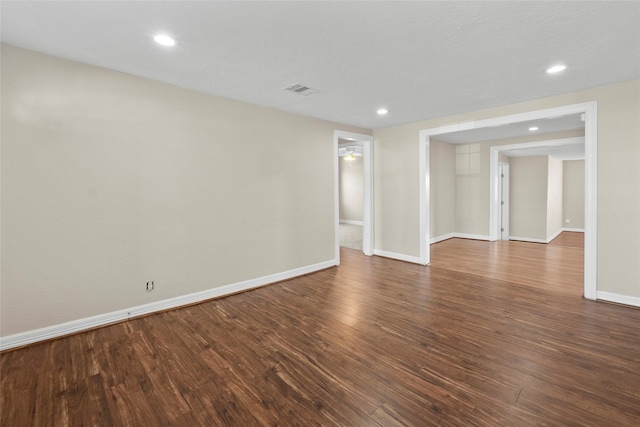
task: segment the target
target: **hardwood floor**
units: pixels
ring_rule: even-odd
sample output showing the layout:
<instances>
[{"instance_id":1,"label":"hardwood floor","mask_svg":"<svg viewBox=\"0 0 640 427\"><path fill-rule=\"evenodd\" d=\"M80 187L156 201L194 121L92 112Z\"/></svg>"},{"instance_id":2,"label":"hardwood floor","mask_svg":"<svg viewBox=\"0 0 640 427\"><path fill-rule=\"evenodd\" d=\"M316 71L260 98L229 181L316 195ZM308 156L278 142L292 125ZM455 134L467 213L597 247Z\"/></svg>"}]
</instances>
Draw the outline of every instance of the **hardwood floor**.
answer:
<instances>
[{"instance_id":1,"label":"hardwood floor","mask_svg":"<svg viewBox=\"0 0 640 427\"><path fill-rule=\"evenodd\" d=\"M513 241L500 241L492 242L463 239L450 239L431 246L431 267L467 273L510 283L533 287L537 289L563 293L578 297L583 295L583 287L584 239L579 236L570 236L582 233L569 233L565 232L549 244L543 244Z\"/></svg>"},{"instance_id":2,"label":"hardwood floor","mask_svg":"<svg viewBox=\"0 0 640 427\"><path fill-rule=\"evenodd\" d=\"M575 247L514 242L482 242L454 239L433 245L431 268L378 257L366 257L354 250L342 249L342 266L237 295L125 322L0 355L1 426L212 426L216 425L357 426L520 426L537 425L638 426L640 414L640 310L581 299L581 250Z\"/></svg>"}]
</instances>

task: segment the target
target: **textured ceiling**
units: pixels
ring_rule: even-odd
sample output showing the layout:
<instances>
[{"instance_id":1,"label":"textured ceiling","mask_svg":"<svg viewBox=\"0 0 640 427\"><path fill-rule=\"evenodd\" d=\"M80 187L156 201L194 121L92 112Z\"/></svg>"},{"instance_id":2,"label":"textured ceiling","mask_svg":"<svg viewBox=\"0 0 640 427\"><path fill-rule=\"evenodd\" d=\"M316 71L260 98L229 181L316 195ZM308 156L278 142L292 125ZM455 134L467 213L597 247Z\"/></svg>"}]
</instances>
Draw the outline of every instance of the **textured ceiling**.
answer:
<instances>
[{"instance_id":1,"label":"textured ceiling","mask_svg":"<svg viewBox=\"0 0 640 427\"><path fill-rule=\"evenodd\" d=\"M581 114L574 114L565 116L553 118L520 122L512 124L495 127L488 127L442 134L431 137L441 142L457 144L464 144L513 138L523 136L531 136L540 135L541 140L549 138L544 135L559 132L584 130L585 126L581 118ZM528 131L532 127L537 127L538 129L534 131Z\"/></svg>"},{"instance_id":2,"label":"textured ceiling","mask_svg":"<svg viewBox=\"0 0 640 427\"><path fill-rule=\"evenodd\" d=\"M584 160L585 156L585 147L584 142L580 143L551 146L530 148L524 148L500 151L501 153L509 157L520 157L543 156L549 156L554 157L560 160Z\"/></svg>"},{"instance_id":3,"label":"textured ceiling","mask_svg":"<svg viewBox=\"0 0 640 427\"><path fill-rule=\"evenodd\" d=\"M368 128L377 128L513 103L640 77L640 3L607 1L575 2L433 2L152 2L148 1L28 2L1 1L2 42L162 81L183 87L300 114ZM179 46L171 49L154 44L152 36L161 31L178 38ZM303 96L281 90L297 82L319 90L315 95ZM545 75L545 68L559 61L568 64L567 71L559 75ZM383 118L374 113L382 105L391 111Z\"/></svg>"}]
</instances>

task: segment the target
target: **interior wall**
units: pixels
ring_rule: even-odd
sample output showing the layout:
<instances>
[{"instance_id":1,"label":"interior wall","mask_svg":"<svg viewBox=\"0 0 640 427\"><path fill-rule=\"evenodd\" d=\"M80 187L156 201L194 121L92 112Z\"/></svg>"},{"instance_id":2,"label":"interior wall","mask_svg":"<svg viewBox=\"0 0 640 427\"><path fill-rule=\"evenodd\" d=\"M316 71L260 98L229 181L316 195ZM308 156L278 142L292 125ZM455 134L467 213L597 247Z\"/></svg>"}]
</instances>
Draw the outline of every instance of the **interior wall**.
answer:
<instances>
[{"instance_id":1,"label":"interior wall","mask_svg":"<svg viewBox=\"0 0 640 427\"><path fill-rule=\"evenodd\" d=\"M375 223L376 249L419 258L419 131L428 129L573 104L596 101L598 105L598 198L597 202L598 220L598 249L597 282L598 290L627 296L640 297L640 270L637 265L640 254L640 198L640 170L637 166L640 159L640 79L629 81L556 96L379 129L373 131L376 154L374 174L375 186ZM479 214L478 234L488 234L488 195L486 205ZM489 181L488 164L481 162L481 173L487 179L481 179L482 191L488 192ZM488 149L481 146L481 157L488 157ZM535 135L528 140L535 140Z\"/></svg>"},{"instance_id":2,"label":"interior wall","mask_svg":"<svg viewBox=\"0 0 640 427\"><path fill-rule=\"evenodd\" d=\"M363 200L364 178L364 167L363 157L359 156L354 156L354 160L350 161L345 160L345 157L340 157L339 162L339 219L342 220L356 221L363 222Z\"/></svg>"},{"instance_id":3,"label":"interior wall","mask_svg":"<svg viewBox=\"0 0 640 427\"><path fill-rule=\"evenodd\" d=\"M482 178L480 165L481 161L480 152L480 144L455 144L456 156L456 187L455 200L456 204L455 211L455 229L457 233L471 234L475 234L478 212L482 212L483 199L484 195L481 189L481 182Z\"/></svg>"},{"instance_id":4,"label":"interior wall","mask_svg":"<svg viewBox=\"0 0 640 427\"><path fill-rule=\"evenodd\" d=\"M442 142L433 139L430 145L430 170L431 174L430 185L431 194L430 213L430 226L432 237L444 236L455 232L455 216L450 214L456 210L456 153L454 145Z\"/></svg>"},{"instance_id":5,"label":"interior wall","mask_svg":"<svg viewBox=\"0 0 640 427\"><path fill-rule=\"evenodd\" d=\"M585 160L568 160L563 162L563 214L564 222L563 227L568 228L580 229L584 230L584 223L585 213L584 209L585 193Z\"/></svg>"},{"instance_id":6,"label":"interior wall","mask_svg":"<svg viewBox=\"0 0 640 427\"><path fill-rule=\"evenodd\" d=\"M550 156L548 158L548 177L547 200L547 212L546 235L546 240L549 240L562 230L563 203L563 161Z\"/></svg>"},{"instance_id":7,"label":"interior wall","mask_svg":"<svg viewBox=\"0 0 640 427\"><path fill-rule=\"evenodd\" d=\"M369 131L212 96L110 70L93 67L2 44L1 99L2 138L1 179L2 201L1 336L6 336L329 261L334 259L334 211L333 134L335 129L365 134ZM149 293L143 288L147 280L155 280L155 290Z\"/></svg>"},{"instance_id":8,"label":"interior wall","mask_svg":"<svg viewBox=\"0 0 640 427\"><path fill-rule=\"evenodd\" d=\"M548 156L535 156L533 157L513 157L510 161L510 198L509 213L510 239L519 239L517 238L547 240L547 212L548 170Z\"/></svg>"}]
</instances>

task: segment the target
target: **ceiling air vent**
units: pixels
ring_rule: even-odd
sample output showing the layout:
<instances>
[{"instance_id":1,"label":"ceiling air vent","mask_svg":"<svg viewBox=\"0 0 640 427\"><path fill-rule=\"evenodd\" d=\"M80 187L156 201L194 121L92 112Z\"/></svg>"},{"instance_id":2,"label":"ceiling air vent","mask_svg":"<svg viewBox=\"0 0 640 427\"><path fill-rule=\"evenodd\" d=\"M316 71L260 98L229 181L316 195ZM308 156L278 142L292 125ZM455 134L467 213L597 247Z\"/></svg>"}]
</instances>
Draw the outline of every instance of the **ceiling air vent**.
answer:
<instances>
[{"instance_id":1,"label":"ceiling air vent","mask_svg":"<svg viewBox=\"0 0 640 427\"><path fill-rule=\"evenodd\" d=\"M293 85L283 88L284 90L288 91L302 95L307 96L312 94L318 92L318 90L304 85L298 84L293 84Z\"/></svg>"}]
</instances>

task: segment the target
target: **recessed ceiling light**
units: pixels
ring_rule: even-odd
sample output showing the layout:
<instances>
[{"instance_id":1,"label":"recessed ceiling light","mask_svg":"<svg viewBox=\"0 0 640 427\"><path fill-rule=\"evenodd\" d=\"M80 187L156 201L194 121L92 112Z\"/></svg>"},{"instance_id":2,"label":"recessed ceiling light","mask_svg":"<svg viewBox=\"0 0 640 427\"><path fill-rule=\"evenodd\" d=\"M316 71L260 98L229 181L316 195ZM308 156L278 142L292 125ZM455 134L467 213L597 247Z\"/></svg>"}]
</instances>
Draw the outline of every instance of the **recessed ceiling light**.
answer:
<instances>
[{"instance_id":1,"label":"recessed ceiling light","mask_svg":"<svg viewBox=\"0 0 640 427\"><path fill-rule=\"evenodd\" d=\"M558 73L565 70L566 69L566 65L558 64L547 69L546 71L549 75L550 74Z\"/></svg>"},{"instance_id":2,"label":"recessed ceiling light","mask_svg":"<svg viewBox=\"0 0 640 427\"><path fill-rule=\"evenodd\" d=\"M161 34L154 36L154 40L158 43L164 46L175 46L176 44L176 40L171 37L167 35Z\"/></svg>"},{"instance_id":3,"label":"recessed ceiling light","mask_svg":"<svg viewBox=\"0 0 640 427\"><path fill-rule=\"evenodd\" d=\"M386 115L388 112L388 110L384 108L381 108L377 110L377 114L380 115Z\"/></svg>"},{"instance_id":4,"label":"recessed ceiling light","mask_svg":"<svg viewBox=\"0 0 640 427\"><path fill-rule=\"evenodd\" d=\"M530 127L528 130L531 131L537 131L539 128L535 126Z\"/></svg>"}]
</instances>

